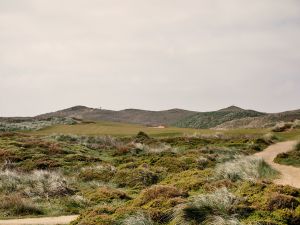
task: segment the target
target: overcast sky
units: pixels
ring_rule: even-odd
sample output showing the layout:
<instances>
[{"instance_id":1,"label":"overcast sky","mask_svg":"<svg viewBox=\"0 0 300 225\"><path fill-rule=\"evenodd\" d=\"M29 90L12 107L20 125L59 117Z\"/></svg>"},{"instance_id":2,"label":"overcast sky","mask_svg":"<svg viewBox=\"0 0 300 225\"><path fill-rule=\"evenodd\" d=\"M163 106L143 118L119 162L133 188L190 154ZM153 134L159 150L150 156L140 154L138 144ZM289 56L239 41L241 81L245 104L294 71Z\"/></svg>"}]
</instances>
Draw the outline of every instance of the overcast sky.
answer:
<instances>
[{"instance_id":1,"label":"overcast sky","mask_svg":"<svg viewBox=\"0 0 300 225\"><path fill-rule=\"evenodd\" d=\"M77 105L82 105L112 109L137 108L157 110L173 108L182 108L201 111L207 111L233 105L269 112L276 112L292 109L300 108L300 0L294 0L87 0L0 0L0 116L29 116Z\"/></svg>"}]
</instances>

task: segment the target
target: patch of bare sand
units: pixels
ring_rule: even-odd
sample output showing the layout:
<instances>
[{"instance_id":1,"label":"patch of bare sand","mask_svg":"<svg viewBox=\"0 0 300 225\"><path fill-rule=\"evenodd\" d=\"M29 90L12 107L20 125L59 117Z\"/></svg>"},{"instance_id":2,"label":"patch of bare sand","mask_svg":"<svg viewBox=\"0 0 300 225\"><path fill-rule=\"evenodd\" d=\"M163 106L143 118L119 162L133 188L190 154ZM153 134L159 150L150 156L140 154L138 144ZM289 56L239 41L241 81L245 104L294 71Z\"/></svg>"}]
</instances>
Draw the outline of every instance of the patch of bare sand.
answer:
<instances>
[{"instance_id":1,"label":"patch of bare sand","mask_svg":"<svg viewBox=\"0 0 300 225\"><path fill-rule=\"evenodd\" d=\"M73 221L77 219L78 215L74 215L72 216L67 216L53 217L35 218L18 219L4 220L0 220L0 225L61 225L68 224Z\"/></svg>"}]
</instances>

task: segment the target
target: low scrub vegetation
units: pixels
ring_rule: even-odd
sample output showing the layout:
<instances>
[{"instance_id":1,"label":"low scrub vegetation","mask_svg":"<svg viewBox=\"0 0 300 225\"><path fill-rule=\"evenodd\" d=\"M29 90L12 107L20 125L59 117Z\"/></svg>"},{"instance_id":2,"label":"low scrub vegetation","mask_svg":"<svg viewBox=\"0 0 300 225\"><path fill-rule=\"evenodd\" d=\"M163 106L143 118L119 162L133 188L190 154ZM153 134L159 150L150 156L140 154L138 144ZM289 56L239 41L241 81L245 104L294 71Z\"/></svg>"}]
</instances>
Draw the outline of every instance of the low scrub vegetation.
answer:
<instances>
[{"instance_id":1,"label":"low scrub vegetation","mask_svg":"<svg viewBox=\"0 0 300 225\"><path fill-rule=\"evenodd\" d=\"M0 218L30 216L43 216L81 214L71 225L119 225L124 224L167 225L184 224L188 225L203 224L255 224L257 221L262 224L299 224L300 212L300 193L298 189L273 185L271 181L277 174L261 160L250 156L277 141L273 135L263 136L238 134L234 136L221 135L166 137L154 138L142 133L129 137L90 136L64 135L38 136L28 133L13 133L1 132L0 140Z\"/></svg>"},{"instance_id":2,"label":"low scrub vegetation","mask_svg":"<svg viewBox=\"0 0 300 225\"><path fill-rule=\"evenodd\" d=\"M8 132L17 131L35 131L40 130L44 128L59 124L73 125L78 123L77 121L71 118L51 118L53 119L45 120L36 120L21 122L0 122L0 131Z\"/></svg>"}]
</instances>

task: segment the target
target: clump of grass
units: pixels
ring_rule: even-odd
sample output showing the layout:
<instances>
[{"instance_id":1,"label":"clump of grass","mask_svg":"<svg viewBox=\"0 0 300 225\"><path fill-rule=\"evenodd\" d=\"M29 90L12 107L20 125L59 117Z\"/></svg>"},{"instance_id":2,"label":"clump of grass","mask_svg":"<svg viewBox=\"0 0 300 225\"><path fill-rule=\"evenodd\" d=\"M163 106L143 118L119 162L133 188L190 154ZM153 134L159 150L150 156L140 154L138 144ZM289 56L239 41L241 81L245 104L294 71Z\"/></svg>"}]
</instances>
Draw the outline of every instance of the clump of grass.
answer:
<instances>
[{"instance_id":1,"label":"clump of grass","mask_svg":"<svg viewBox=\"0 0 300 225\"><path fill-rule=\"evenodd\" d=\"M246 157L240 157L234 160L227 162L218 165L215 172L215 178L218 179L228 179L234 182L240 180L247 180L254 181L260 179L271 179L277 176L278 172L273 169L262 159L255 157L250 156Z\"/></svg>"},{"instance_id":2,"label":"clump of grass","mask_svg":"<svg viewBox=\"0 0 300 225\"><path fill-rule=\"evenodd\" d=\"M239 224L235 216L232 212L233 207L238 204L238 198L229 192L226 188L216 190L214 193L206 194L202 194L194 197L189 203L182 205L175 210L173 217L172 224L218 224Z\"/></svg>"},{"instance_id":3,"label":"clump of grass","mask_svg":"<svg viewBox=\"0 0 300 225\"><path fill-rule=\"evenodd\" d=\"M280 139L273 133L268 133L263 136L263 140L267 143L270 143L271 144L276 142Z\"/></svg>"},{"instance_id":4,"label":"clump of grass","mask_svg":"<svg viewBox=\"0 0 300 225\"><path fill-rule=\"evenodd\" d=\"M281 122L277 124L272 128L273 133L274 132L284 132L292 128L293 124L294 123L285 122Z\"/></svg>"},{"instance_id":5,"label":"clump of grass","mask_svg":"<svg viewBox=\"0 0 300 225\"><path fill-rule=\"evenodd\" d=\"M137 149L141 150L143 153L148 154L157 154L167 152L177 153L178 151L178 149L177 148L173 148L168 144L164 143L160 143L153 145L150 146L145 144L139 143L134 143L134 147Z\"/></svg>"},{"instance_id":6,"label":"clump of grass","mask_svg":"<svg viewBox=\"0 0 300 225\"><path fill-rule=\"evenodd\" d=\"M132 215L125 219L122 223L122 225L154 225L154 223L149 216L148 216L143 213L140 212L134 215Z\"/></svg>"},{"instance_id":7,"label":"clump of grass","mask_svg":"<svg viewBox=\"0 0 300 225\"><path fill-rule=\"evenodd\" d=\"M41 197L46 198L51 197L64 196L73 193L72 189L69 186L67 179L60 174L61 173L40 170L34 171L31 173L19 173L15 171L6 170L0 172L0 191L4 192L9 194L13 192L19 192L29 197Z\"/></svg>"},{"instance_id":8,"label":"clump of grass","mask_svg":"<svg viewBox=\"0 0 300 225\"><path fill-rule=\"evenodd\" d=\"M21 196L22 195L17 194L13 194L0 198L0 211L4 210L5 212L5 216L16 216L35 215L39 215L43 214L43 211L36 205L32 203L30 199L26 199Z\"/></svg>"}]
</instances>

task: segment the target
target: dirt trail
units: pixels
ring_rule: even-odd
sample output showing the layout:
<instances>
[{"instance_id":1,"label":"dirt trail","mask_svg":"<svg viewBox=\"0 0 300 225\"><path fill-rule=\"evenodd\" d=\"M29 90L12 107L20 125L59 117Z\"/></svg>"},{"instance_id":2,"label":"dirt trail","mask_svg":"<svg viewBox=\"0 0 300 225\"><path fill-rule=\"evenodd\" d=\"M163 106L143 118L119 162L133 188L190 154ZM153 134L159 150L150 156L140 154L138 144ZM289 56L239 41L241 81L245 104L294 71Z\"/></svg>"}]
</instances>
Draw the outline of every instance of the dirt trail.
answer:
<instances>
[{"instance_id":1,"label":"dirt trail","mask_svg":"<svg viewBox=\"0 0 300 225\"><path fill-rule=\"evenodd\" d=\"M59 225L68 224L74 220L79 216L75 215L73 216L67 216L53 217L35 218L18 219L6 220L0 220L0 225Z\"/></svg>"},{"instance_id":2,"label":"dirt trail","mask_svg":"<svg viewBox=\"0 0 300 225\"><path fill-rule=\"evenodd\" d=\"M281 165L274 162L274 160L278 154L287 152L291 151L296 144L298 142L294 141L286 141L288 142L283 142L270 146L265 150L259 153L255 154L257 156L262 158L270 165L275 169L281 173L280 178L275 180L274 183L282 185L289 185L298 188L300 188L300 168L292 167L294 166Z\"/></svg>"}]
</instances>

